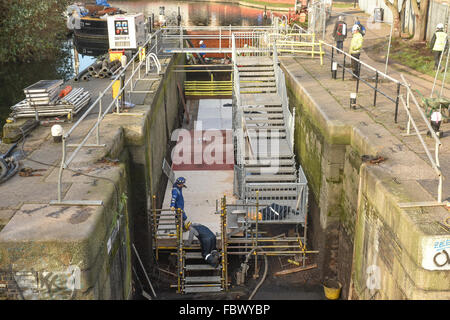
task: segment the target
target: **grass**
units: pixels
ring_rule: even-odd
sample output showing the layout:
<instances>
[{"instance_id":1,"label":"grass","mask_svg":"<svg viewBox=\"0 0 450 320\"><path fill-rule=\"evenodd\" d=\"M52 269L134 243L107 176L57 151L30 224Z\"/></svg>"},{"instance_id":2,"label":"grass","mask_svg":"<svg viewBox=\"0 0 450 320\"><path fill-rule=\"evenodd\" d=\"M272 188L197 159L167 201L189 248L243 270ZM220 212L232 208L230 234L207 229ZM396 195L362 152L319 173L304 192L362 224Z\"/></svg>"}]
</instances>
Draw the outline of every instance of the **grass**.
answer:
<instances>
[{"instance_id":1,"label":"grass","mask_svg":"<svg viewBox=\"0 0 450 320\"><path fill-rule=\"evenodd\" d=\"M404 40L397 38L393 38L392 40L389 58L389 62L394 62L408 67L418 72L425 74L434 78L435 76L435 71L433 70L434 64L434 58L431 50L425 43L418 43L408 40ZM381 61L386 59L387 48L388 44L386 40L380 40L375 42L367 52L374 60ZM439 80L443 80L443 72L438 75ZM441 63L445 68L445 64L446 54Z\"/></svg>"},{"instance_id":2,"label":"grass","mask_svg":"<svg viewBox=\"0 0 450 320\"><path fill-rule=\"evenodd\" d=\"M411 41L407 41L396 38L392 40L390 55L389 59L409 67L419 72L435 77L435 71L433 70L434 64L434 58L432 53L430 49L426 44L416 43ZM445 67L445 56L441 63ZM439 74L440 78L441 78L442 74Z\"/></svg>"}]
</instances>

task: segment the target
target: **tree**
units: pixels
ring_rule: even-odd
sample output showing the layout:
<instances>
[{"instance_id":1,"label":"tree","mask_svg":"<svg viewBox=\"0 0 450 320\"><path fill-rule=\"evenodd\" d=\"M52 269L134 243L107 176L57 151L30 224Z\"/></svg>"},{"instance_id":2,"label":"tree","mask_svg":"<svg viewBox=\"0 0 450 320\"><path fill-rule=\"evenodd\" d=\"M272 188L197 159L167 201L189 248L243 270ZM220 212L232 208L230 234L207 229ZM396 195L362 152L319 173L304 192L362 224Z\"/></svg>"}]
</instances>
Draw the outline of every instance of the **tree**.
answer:
<instances>
[{"instance_id":1,"label":"tree","mask_svg":"<svg viewBox=\"0 0 450 320\"><path fill-rule=\"evenodd\" d=\"M64 18L62 14L70 0L0 0L0 63L11 62L41 61L53 58L59 52L60 40L65 38L67 31Z\"/></svg>"},{"instance_id":2,"label":"tree","mask_svg":"<svg viewBox=\"0 0 450 320\"><path fill-rule=\"evenodd\" d=\"M384 0L385 5L389 8L392 13L393 17L393 21L394 29L393 35L397 34L399 38L400 36L401 38L401 31L402 33L401 26L401 17L406 7L406 0L402 0L402 4L400 8L399 7L399 0L393 0L393 2L390 2L390 0Z\"/></svg>"},{"instance_id":3,"label":"tree","mask_svg":"<svg viewBox=\"0 0 450 320\"><path fill-rule=\"evenodd\" d=\"M425 41L428 18L428 11L430 0L410 0L411 2L415 18L415 22L416 26L413 41L420 42Z\"/></svg>"}]
</instances>

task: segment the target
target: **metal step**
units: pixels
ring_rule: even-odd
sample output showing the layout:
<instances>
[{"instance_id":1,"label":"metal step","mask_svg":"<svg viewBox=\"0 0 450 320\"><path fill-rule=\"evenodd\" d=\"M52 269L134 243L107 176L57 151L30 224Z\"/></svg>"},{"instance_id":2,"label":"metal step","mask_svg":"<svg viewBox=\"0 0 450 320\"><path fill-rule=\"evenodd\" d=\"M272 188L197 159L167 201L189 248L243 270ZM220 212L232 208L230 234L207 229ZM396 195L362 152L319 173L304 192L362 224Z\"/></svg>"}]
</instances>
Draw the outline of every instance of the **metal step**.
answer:
<instances>
[{"instance_id":1,"label":"metal step","mask_svg":"<svg viewBox=\"0 0 450 320\"><path fill-rule=\"evenodd\" d=\"M296 171L295 167L246 167L245 171L248 173L268 174L270 173L273 174L292 174L296 173Z\"/></svg>"},{"instance_id":2,"label":"metal step","mask_svg":"<svg viewBox=\"0 0 450 320\"><path fill-rule=\"evenodd\" d=\"M254 175L246 176L245 178L246 182L252 183L259 182L296 182L298 178L294 175L279 175L263 174L261 175Z\"/></svg>"},{"instance_id":3,"label":"metal step","mask_svg":"<svg viewBox=\"0 0 450 320\"><path fill-rule=\"evenodd\" d=\"M275 88L270 89L258 88L256 88L254 89L241 90L240 93L241 94L251 94L268 93L275 93L277 92Z\"/></svg>"},{"instance_id":4,"label":"metal step","mask_svg":"<svg viewBox=\"0 0 450 320\"><path fill-rule=\"evenodd\" d=\"M264 83L258 82L243 82L245 83L240 83L240 87L241 89L246 88L251 88L264 87L268 87L276 89L276 85L275 82L271 83L262 82Z\"/></svg>"},{"instance_id":5,"label":"metal step","mask_svg":"<svg viewBox=\"0 0 450 320\"><path fill-rule=\"evenodd\" d=\"M250 83L258 81L259 82L271 82L277 80L273 77L258 77L244 76L240 76L240 84L243 83Z\"/></svg>"},{"instance_id":6,"label":"metal step","mask_svg":"<svg viewBox=\"0 0 450 320\"><path fill-rule=\"evenodd\" d=\"M247 119L245 120L247 125L252 124L262 124L279 125L284 125L284 119L270 119L272 120L266 119L259 119L251 120Z\"/></svg>"},{"instance_id":7,"label":"metal step","mask_svg":"<svg viewBox=\"0 0 450 320\"><path fill-rule=\"evenodd\" d=\"M238 68L239 72L257 71L273 71L273 65L271 66L247 66Z\"/></svg>"},{"instance_id":8,"label":"metal step","mask_svg":"<svg viewBox=\"0 0 450 320\"><path fill-rule=\"evenodd\" d=\"M261 160L257 160L249 159L251 160L246 160L244 164L247 167L255 166L258 167L269 166L273 163L276 163L281 166L287 166L294 165L295 163L294 159L290 158L292 159L278 159L268 162L270 161L262 162Z\"/></svg>"},{"instance_id":9,"label":"metal step","mask_svg":"<svg viewBox=\"0 0 450 320\"><path fill-rule=\"evenodd\" d=\"M251 71L253 72L240 72L239 70L239 75L241 78L244 77L266 77L271 76L269 77L274 77L274 73L273 71L271 72Z\"/></svg>"},{"instance_id":10,"label":"metal step","mask_svg":"<svg viewBox=\"0 0 450 320\"><path fill-rule=\"evenodd\" d=\"M246 112L273 112L282 113L283 111L282 107L281 106L277 107L258 106L252 106L254 107L243 107L243 111Z\"/></svg>"},{"instance_id":11,"label":"metal step","mask_svg":"<svg viewBox=\"0 0 450 320\"><path fill-rule=\"evenodd\" d=\"M260 113L255 112L251 113L244 113L246 120L258 120L262 118L265 119L275 120L284 119L283 113Z\"/></svg>"},{"instance_id":12,"label":"metal step","mask_svg":"<svg viewBox=\"0 0 450 320\"><path fill-rule=\"evenodd\" d=\"M203 293L214 292L218 292L222 291L222 288L219 286L210 286L206 287L185 287L184 289L184 293Z\"/></svg>"},{"instance_id":13,"label":"metal step","mask_svg":"<svg viewBox=\"0 0 450 320\"><path fill-rule=\"evenodd\" d=\"M188 259L203 259L203 258L200 252L188 252L187 250L185 254L187 260Z\"/></svg>"},{"instance_id":14,"label":"metal step","mask_svg":"<svg viewBox=\"0 0 450 320\"><path fill-rule=\"evenodd\" d=\"M216 283L220 284L221 282L221 277L219 276L205 276L191 277L191 276L185 278L185 282L186 284L191 283Z\"/></svg>"},{"instance_id":15,"label":"metal step","mask_svg":"<svg viewBox=\"0 0 450 320\"><path fill-rule=\"evenodd\" d=\"M245 161L251 160L256 161L262 160L266 161L270 162L269 161L273 163L276 160L280 161L283 159L292 159L294 155L290 154L284 154L274 155L266 156L268 155L263 155L257 154L259 155L252 156L252 157L248 155L245 156Z\"/></svg>"},{"instance_id":16,"label":"metal step","mask_svg":"<svg viewBox=\"0 0 450 320\"><path fill-rule=\"evenodd\" d=\"M188 271L198 271L215 270L219 270L220 268L220 266L216 268L213 267L209 265L205 264L196 264L194 265L185 265L185 270Z\"/></svg>"}]
</instances>

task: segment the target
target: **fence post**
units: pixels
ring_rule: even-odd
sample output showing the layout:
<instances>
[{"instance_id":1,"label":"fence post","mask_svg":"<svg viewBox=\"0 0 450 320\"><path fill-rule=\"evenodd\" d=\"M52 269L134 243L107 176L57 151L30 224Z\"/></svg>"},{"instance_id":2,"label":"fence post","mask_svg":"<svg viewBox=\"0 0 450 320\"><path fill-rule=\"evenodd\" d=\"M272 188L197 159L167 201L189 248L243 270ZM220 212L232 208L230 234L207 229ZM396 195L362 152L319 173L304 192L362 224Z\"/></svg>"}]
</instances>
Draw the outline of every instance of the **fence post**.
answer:
<instances>
[{"instance_id":1,"label":"fence post","mask_svg":"<svg viewBox=\"0 0 450 320\"><path fill-rule=\"evenodd\" d=\"M360 75L359 73L356 80L356 93L358 93L359 89Z\"/></svg>"},{"instance_id":2,"label":"fence post","mask_svg":"<svg viewBox=\"0 0 450 320\"><path fill-rule=\"evenodd\" d=\"M376 71L375 82L374 100L374 101L373 105L376 106L377 90L378 86L378 82L379 76L378 71Z\"/></svg>"},{"instance_id":3,"label":"fence post","mask_svg":"<svg viewBox=\"0 0 450 320\"><path fill-rule=\"evenodd\" d=\"M332 45L331 50L332 50L331 53L331 62L330 66L332 72L333 71L332 64L333 66L334 56L334 48Z\"/></svg>"},{"instance_id":4,"label":"fence post","mask_svg":"<svg viewBox=\"0 0 450 320\"><path fill-rule=\"evenodd\" d=\"M410 134L411 118L410 114L409 116L408 114L407 132L408 136ZM410 101L410 95L409 91L407 91L406 106L409 111L411 109L409 108L410 104L409 99Z\"/></svg>"},{"instance_id":5,"label":"fence post","mask_svg":"<svg viewBox=\"0 0 450 320\"><path fill-rule=\"evenodd\" d=\"M63 134L62 143L62 155L61 164L58 177L58 184L57 188L58 194L58 203L61 203L62 201L62 181L63 171L66 164L65 165L66 157L66 138Z\"/></svg>"},{"instance_id":6,"label":"fence post","mask_svg":"<svg viewBox=\"0 0 450 320\"><path fill-rule=\"evenodd\" d=\"M342 80L344 80L345 76L345 65L346 55L344 52L343 63L343 69L342 76Z\"/></svg>"},{"instance_id":7,"label":"fence post","mask_svg":"<svg viewBox=\"0 0 450 320\"><path fill-rule=\"evenodd\" d=\"M400 90L401 85L399 82L397 85L397 94L395 110L395 123L397 123L398 111L399 100Z\"/></svg>"},{"instance_id":8,"label":"fence post","mask_svg":"<svg viewBox=\"0 0 450 320\"><path fill-rule=\"evenodd\" d=\"M103 92L100 92L99 95L100 99L99 100L99 105L98 120L97 120L99 123L97 127L96 133L96 137L97 145L100 145L100 125L102 110L102 104Z\"/></svg>"}]
</instances>

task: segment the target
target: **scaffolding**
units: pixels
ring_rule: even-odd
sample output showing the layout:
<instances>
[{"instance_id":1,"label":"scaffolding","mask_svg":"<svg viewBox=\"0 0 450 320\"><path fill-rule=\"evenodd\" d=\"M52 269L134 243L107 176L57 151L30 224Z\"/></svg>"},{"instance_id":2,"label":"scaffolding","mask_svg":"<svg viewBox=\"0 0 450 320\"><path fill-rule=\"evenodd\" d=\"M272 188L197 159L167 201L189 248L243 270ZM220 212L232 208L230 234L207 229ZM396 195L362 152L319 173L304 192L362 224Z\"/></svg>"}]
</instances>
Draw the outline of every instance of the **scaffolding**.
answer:
<instances>
[{"instance_id":1,"label":"scaffolding","mask_svg":"<svg viewBox=\"0 0 450 320\"><path fill-rule=\"evenodd\" d=\"M176 292L181 294L205 292L210 293L224 291L228 291L230 286L229 271L229 256L246 256L248 260L253 257L255 267L253 277L257 278L259 273L258 264L258 257L263 256L267 257L272 256L293 258L288 262L307 268L306 262L309 254L318 254L318 251L308 250L306 245L307 241L307 215L304 216L304 221L295 225L296 229L293 235L280 234L270 235L268 231L260 229L264 224L262 218L265 205L260 200L258 191L256 191L256 198L254 203L228 203L225 195L220 199L217 213L220 214L220 227L219 244L221 258L219 267L215 268L202 264L189 265L186 261L190 259L199 258L198 245L187 246L183 234L184 221L180 209L176 212L169 209L156 209L156 196L152 196L153 246L157 260L161 250L169 251L169 253L176 256L177 283L170 286L176 288ZM201 272L213 272L217 275L190 276L189 273L194 271ZM161 227L170 224L170 228ZM159 231L171 230L167 233Z\"/></svg>"}]
</instances>

